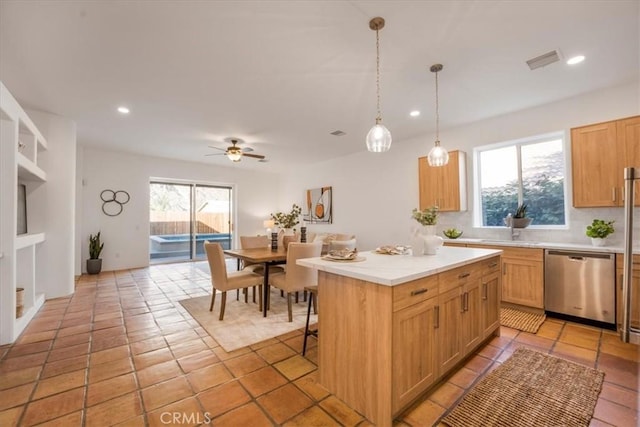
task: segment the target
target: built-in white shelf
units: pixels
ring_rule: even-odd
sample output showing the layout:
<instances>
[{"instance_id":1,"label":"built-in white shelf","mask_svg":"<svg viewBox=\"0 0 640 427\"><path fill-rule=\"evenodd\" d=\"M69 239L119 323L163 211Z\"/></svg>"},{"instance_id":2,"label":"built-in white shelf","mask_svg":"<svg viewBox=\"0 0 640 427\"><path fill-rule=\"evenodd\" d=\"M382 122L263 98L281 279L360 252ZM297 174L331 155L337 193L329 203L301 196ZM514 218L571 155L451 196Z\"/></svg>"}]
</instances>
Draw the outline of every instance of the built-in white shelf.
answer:
<instances>
[{"instance_id":1,"label":"built-in white shelf","mask_svg":"<svg viewBox=\"0 0 640 427\"><path fill-rule=\"evenodd\" d=\"M25 248L45 241L45 233L35 233L31 234L27 234L19 235L16 238L16 245L15 249L17 250Z\"/></svg>"},{"instance_id":2,"label":"built-in white shelf","mask_svg":"<svg viewBox=\"0 0 640 427\"><path fill-rule=\"evenodd\" d=\"M17 154L18 177L23 180L30 181L35 181L46 182L46 174L43 170L30 160L26 157L20 153Z\"/></svg>"},{"instance_id":3,"label":"built-in white shelf","mask_svg":"<svg viewBox=\"0 0 640 427\"><path fill-rule=\"evenodd\" d=\"M15 337L19 336L33 318L38 311L44 303L45 299L45 295L43 293L39 293L35 295L35 301L33 306L29 307L24 307L24 310L22 316L15 319L14 326L14 335ZM15 311L13 314L15 315Z\"/></svg>"}]
</instances>

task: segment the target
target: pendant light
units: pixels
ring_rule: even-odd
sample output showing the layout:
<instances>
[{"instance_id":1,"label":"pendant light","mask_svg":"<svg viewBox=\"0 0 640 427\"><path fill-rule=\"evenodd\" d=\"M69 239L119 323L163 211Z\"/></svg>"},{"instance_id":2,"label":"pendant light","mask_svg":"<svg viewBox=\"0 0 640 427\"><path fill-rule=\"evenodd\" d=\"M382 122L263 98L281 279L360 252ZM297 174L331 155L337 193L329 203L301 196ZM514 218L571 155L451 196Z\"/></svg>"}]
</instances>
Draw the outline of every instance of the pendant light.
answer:
<instances>
[{"instance_id":1,"label":"pendant light","mask_svg":"<svg viewBox=\"0 0 640 427\"><path fill-rule=\"evenodd\" d=\"M382 121L380 105L380 71L379 40L379 31L385 26L385 20L380 17L375 17L369 23L369 28L376 31L376 76L377 98L377 112L376 123L367 134L366 139L366 143L368 151L373 152L385 152L390 149L392 141L391 135L388 129L381 123Z\"/></svg>"},{"instance_id":2,"label":"pendant light","mask_svg":"<svg viewBox=\"0 0 640 427\"><path fill-rule=\"evenodd\" d=\"M430 151L427 158L429 165L436 167L443 166L447 164L449 160L449 155L446 149L440 145L439 134L439 109L438 86L438 72L443 69L443 64L433 64L429 70L435 74L436 102L436 135L435 146Z\"/></svg>"}]
</instances>

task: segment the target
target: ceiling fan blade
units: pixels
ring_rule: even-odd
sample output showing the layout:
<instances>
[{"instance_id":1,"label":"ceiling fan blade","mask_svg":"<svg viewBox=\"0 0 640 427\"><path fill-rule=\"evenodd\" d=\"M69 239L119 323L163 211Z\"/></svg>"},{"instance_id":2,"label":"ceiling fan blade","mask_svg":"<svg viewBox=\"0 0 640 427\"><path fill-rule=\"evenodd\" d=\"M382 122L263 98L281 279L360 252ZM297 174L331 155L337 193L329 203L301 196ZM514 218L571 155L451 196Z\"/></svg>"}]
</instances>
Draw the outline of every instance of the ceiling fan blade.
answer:
<instances>
[{"instance_id":1,"label":"ceiling fan blade","mask_svg":"<svg viewBox=\"0 0 640 427\"><path fill-rule=\"evenodd\" d=\"M225 149L213 146L207 146L210 148L216 149L222 151L226 151L226 147Z\"/></svg>"},{"instance_id":2,"label":"ceiling fan blade","mask_svg":"<svg viewBox=\"0 0 640 427\"><path fill-rule=\"evenodd\" d=\"M263 155L253 154L243 153L243 157L249 157L259 159L263 159L266 157Z\"/></svg>"},{"instance_id":3,"label":"ceiling fan blade","mask_svg":"<svg viewBox=\"0 0 640 427\"><path fill-rule=\"evenodd\" d=\"M246 152L250 152L254 151L254 149L250 147L244 147L243 146L242 151L246 153Z\"/></svg>"},{"instance_id":4,"label":"ceiling fan blade","mask_svg":"<svg viewBox=\"0 0 640 427\"><path fill-rule=\"evenodd\" d=\"M223 152L221 153L214 153L206 154L203 156L213 156L224 155L227 153Z\"/></svg>"}]
</instances>

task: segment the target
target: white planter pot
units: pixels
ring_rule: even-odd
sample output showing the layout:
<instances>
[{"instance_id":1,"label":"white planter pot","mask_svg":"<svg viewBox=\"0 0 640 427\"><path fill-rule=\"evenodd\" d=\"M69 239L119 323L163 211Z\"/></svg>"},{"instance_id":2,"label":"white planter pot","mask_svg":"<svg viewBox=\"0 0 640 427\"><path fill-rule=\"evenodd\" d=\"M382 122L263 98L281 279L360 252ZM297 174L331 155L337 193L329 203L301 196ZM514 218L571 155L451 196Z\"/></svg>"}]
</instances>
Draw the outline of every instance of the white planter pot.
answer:
<instances>
[{"instance_id":1,"label":"white planter pot","mask_svg":"<svg viewBox=\"0 0 640 427\"><path fill-rule=\"evenodd\" d=\"M592 245L595 246L601 247L606 245L606 238L591 238Z\"/></svg>"}]
</instances>

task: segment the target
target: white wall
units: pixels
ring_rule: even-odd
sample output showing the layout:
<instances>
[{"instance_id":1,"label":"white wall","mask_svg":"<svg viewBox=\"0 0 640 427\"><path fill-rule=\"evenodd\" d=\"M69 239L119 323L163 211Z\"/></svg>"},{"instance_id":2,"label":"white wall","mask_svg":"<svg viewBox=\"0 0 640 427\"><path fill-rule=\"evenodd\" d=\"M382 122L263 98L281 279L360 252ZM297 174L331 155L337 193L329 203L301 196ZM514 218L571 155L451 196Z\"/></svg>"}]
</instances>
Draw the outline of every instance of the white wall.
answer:
<instances>
[{"instance_id":1,"label":"white wall","mask_svg":"<svg viewBox=\"0 0 640 427\"><path fill-rule=\"evenodd\" d=\"M75 285L74 276L75 230L75 207L76 193L75 188L76 166L76 126L74 122L66 118L38 111L25 110L47 141L48 150L41 153L40 164L47 175L47 182L38 189L39 208L45 213L37 216L44 221L41 228L46 231L46 240L35 250L42 251L36 274L36 288L38 292L44 292L47 299L68 295L74 292Z\"/></svg>"},{"instance_id":2,"label":"white wall","mask_svg":"<svg viewBox=\"0 0 640 427\"><path fill-rule=\"evenodd\" d=\"M269 213L280 210L278 204L280 179L278 174L243 170L232 167L225 167L135 155L128 153L102 150L86 146L82 150L82 161L77 165L82 168L78 173L81 177L82 191L80 204L82 211L80 240L81 250L77 257L76 266L86 272L85 261L88 257L88 236L101 230L101 237L105 245L101 257L103 261L103 271L107 271L147 266L149 262L149 183L151 178L158 178L193 181L212 184L233 185L236 194L237 202L235 235L264 233L262 221L269 218ZM100 194L104 189L125 190L131 197L120 215L113 217L103 214Z\"/></svg>"},{"instance_id":3,"label":"white wall","mask_svg":"<svg viewBox=\"0 0 640 427\"><path fill-rule=\"evenodd\" d=\"M418 157L425 156L433 145L435 135L427 135L418 139L395 142L388 153L373 153L363 152L302 168L289 169L283 178L282 196L302 203L305 189L331 185L333 189L334 223L326 226L309 225L309 231L348 231L357 234L359 250L367 250L383 244L408 243L411 229L416 225L411 218L411 210L418 206ZM473 189L472 171L473 163L473 147L558 131L568 132L573 127L640 114L639 82L629 84L498 117L457 128L441 131L440 140L448 150L461 150L467 153L467 179L469 211L462 213L444 213L440 216L438 230L452 224L462 229L467 237L508 238L507 229L472 229ZM622 240L623 219L622 208L572 209L569 213L569 230L552 231L528 229L523 231L522 239L536 241L564 241L589 243L583 231L593 218L614 219L619 231L612 236L612 243L616 244Z\"/></svg>"}]
</instances>

